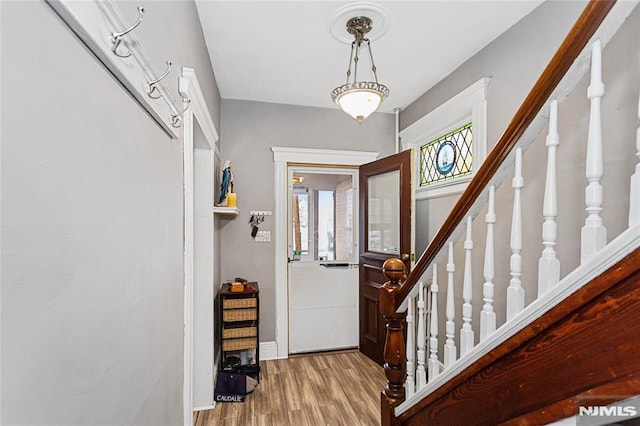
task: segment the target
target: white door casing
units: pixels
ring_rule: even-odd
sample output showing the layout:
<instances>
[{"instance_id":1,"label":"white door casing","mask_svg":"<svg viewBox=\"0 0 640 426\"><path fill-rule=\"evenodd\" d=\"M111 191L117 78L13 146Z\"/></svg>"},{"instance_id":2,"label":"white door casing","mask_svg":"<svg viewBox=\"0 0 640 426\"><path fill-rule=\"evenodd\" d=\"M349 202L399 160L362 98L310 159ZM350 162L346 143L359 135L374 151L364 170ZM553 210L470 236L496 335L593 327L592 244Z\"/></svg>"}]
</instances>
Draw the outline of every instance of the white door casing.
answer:
<instances>
[{"instance_id":1,"label":"white door casing","mask_svg":"<svg viewBox=\"0 0 640 426\"><path fill-rule=\"evenodd\" d=\"M375 152L355 151L346 151L319 149L307 149L283 147L271 147L274 157L274 177L275 199L274 219L275 223L274 239L275 249L275 312L276 318L275 331L277 358L287 358L289 353L289 326L288 303L289 296L287 279L288 261L288 168L288 163L354 166L358 166L376 160L379 154Z\"/></svg>"},{"instance_id":2,"label":"white door casing","mask_svg":"<svg viewBox=\"0 0 640 426\"><path fill-rule=\"evenodd\" d=\"M206 383L210 383L210 392L206 389L195 393L199 400L202 392L209 392L210 398L203 408L213 406L213 385L216 368L213 364L213 304L204 312L198 312L198 318L211 318L210 325L204 329L210 331L210 337L204 336L204 346L208 346L207 341L211 342L210 348L209 365L194 365L194 288L196 280L201 284L208 281L213 293L213 272L215 267L213 263L213 202L209 209L210 224L201 213L202 208L200 204L197 214L194 196L197 185L199 194L214 194L213 166L213 155L217 153L216 143L218 134L208 109L194 70L189 68L182 68L182 75L179 79L179 91L183 99L183 108L188 107L183 116L184 208L184 367L183 394L183 422L185 426L192 424L192 414L194 407L194 374L203 374L207 376ZM203 262L204 253L196 259L196 246L201 247L211 247L210 262ZM202 232L196 243L196 226L209 228L208 232ZM200 358L204 359L209 354L203 354ZM207 200L199 200L201 205ZM201 340L202 336L195 336ZM203 403L196 401L198 405Z\"/></svg>"}]
</instances>

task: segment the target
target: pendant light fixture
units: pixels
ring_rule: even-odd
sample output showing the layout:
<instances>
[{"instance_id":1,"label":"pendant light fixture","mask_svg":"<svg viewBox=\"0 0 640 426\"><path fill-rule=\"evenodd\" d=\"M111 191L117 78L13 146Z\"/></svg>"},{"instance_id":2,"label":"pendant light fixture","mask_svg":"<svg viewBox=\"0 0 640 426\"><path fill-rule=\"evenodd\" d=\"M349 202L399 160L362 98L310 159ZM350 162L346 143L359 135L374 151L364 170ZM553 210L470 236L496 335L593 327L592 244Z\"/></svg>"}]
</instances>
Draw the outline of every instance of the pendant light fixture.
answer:
<instances>
[{"instance_id":1,"label":"pendant light fixture","mask_svg":"<svg viewBox=\"0 0 640 426\"><path fill-rule=\"evenodd\" d=\"M357 16L347 20L346 31L354 36L351 46L351 52L347 74L346 83L334 89L331 93L331 99L340 106L343 111L357 119L360 123L372 113L376 111L380 104L389 95L389 90L385 85L378 83L376 67L374 63L370 42L365 36L372 28L372 20L365 16ZM358 64L360 57L360 48L365 45L368 52L374 81L358 81Z\"/></svg>"}]
</instances>

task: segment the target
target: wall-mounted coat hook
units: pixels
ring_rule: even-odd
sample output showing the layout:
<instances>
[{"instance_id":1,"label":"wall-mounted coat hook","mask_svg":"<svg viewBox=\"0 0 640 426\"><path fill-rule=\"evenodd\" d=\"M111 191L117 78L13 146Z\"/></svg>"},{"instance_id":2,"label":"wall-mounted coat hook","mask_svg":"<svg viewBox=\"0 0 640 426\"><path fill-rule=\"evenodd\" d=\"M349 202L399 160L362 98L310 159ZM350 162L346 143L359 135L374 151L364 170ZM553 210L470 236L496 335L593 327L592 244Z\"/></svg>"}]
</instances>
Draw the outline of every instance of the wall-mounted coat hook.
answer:
<instances>
[{"instance_id":1,"label":"wall-mounted coat hook","mask_svg":"<svg viewBox=\"0 0 640 426\"><path fill-rule=\"evenodd\" d=\"M182 117L186 111L187 111L190 105L189 105L191 101L188 98L186 101L188 104L184 109L182 112L176 114L172 114L171 119L171 125L175 128L177 128L181 126Z\"/></svg>"},{"instance_id":2,"label":"wall-mounted coat hook","mask_svg":"<svg viewBox=\"0 0 640 426\"><path fill-rule=\"evenodd\" d=\"M137 22L127 29L120 32L112 32L110 38L112 43L112 47L111 49L113 53L117 56L124 58L131 56L131 52L129 51L125 54L120 54L117 50L119 46L122 41L122 36L123 36L130 32L134 29L142 22L144 11L143 7L138 6L137 8L139 15Z\"/></svg>"},{"instance_id":3,"label":"wall-mounted coat hook","mask_svg":"<svg viewBox=\"0 0 640 426\"><path fill-rule=\"evenodd\" d=\"M146 87L146 92L149 97L153 99L159 99L162 95L158 89L156 84L163 79L169 74L171 70L172 62L170 61L166 61L167 66L167 70L163 75L156 79L152 81L147 82Z\"/></svg>"}]
</instances>

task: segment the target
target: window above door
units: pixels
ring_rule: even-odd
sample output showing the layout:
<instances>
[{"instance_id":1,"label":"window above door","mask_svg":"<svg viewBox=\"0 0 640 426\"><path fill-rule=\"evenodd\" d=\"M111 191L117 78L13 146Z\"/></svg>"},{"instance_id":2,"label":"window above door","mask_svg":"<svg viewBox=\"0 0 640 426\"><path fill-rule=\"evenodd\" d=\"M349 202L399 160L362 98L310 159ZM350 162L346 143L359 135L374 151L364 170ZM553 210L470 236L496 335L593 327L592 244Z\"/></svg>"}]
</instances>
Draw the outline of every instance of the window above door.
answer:
<instances>
[{"instance_id":1,"label":"window above door","mask_svg":"<svg viewBox=\"0 0 640 426\"><path fill-rule=\"evenodd\" d=\"M415 148L416 155L415 186L416 199L428 199L462 193L478 168L484 160L487 152L486 121L486 93L490 78L482 78L399 133L401 134L403 149Z\"/></svg>"}]
</instances>

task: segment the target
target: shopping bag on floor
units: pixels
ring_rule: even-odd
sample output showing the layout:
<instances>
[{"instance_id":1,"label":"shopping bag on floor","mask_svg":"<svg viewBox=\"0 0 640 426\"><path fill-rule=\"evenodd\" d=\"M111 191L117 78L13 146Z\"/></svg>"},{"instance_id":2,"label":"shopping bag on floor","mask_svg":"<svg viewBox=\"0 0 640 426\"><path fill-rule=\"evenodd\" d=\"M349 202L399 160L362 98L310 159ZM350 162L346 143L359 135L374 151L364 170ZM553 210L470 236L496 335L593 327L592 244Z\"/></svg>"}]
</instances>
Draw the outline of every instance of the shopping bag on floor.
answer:
<instances>
[{"instance_id":1,"label":"shopping bag on floor","mask_svg":"<svg viewBox=\"0 0 640 426\"><path fill-rule=\"evenodd\" d=\"M219 371L218 374L214 393L215 401L220 402L244 402L247 393L249 393L253 391L257 385L257 381L247 375L222 371Z\"/></svg>"}]
</instances>

